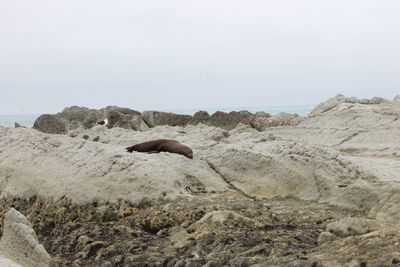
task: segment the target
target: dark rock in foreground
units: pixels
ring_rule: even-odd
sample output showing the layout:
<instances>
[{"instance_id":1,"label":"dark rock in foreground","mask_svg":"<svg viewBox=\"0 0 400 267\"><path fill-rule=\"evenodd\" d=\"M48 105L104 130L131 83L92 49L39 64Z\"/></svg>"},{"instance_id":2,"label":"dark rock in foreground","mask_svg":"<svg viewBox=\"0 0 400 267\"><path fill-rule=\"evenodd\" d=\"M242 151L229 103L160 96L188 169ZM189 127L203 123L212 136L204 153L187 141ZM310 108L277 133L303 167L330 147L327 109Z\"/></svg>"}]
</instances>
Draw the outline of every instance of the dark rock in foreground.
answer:
<instances>
[{"instance_id":1,"label":"dark rock in foreground","mask_svg":"<svg viewBox=\"0 0 400 267\"><path fill-rule=\"evenodd\" d=\"M218 196L206 194L191 201L184 199L161 203L152 202L133 205L128 202L115 203L104 206L98 206L94 203L83 206L77 206L66 200L53 203L34 199L28 200L11 200L4 202L0 210L0 217L12 206L16 207L30 219L39 238L54 261L54 266L250 266L256 264L260 266L300 266L310 262L311 258L308 254L317 246L317 240L325 225L347 213L327 207L324 209L314 203L288 199L256 201L237 195Z\"/></svg>"}]
</instances>

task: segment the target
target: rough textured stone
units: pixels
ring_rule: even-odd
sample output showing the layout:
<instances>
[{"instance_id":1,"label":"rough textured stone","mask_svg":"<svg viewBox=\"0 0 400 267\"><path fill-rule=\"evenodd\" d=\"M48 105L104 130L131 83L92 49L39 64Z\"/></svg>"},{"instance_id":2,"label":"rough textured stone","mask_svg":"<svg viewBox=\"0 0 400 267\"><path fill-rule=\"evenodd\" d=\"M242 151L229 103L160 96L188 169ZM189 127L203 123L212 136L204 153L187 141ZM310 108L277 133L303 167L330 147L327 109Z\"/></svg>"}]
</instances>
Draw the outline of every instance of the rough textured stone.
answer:
<instances>
[{"instance_id":1,"label":"rough textured stone","mask_svg":"<svg viewBox=\"0 0 400 267\"><path fill-rule=\"evenodd\" d=\"M40 131L45 133L56 134L63 134L67 133L68 129L68 125L67 121L53 115L45 114L40 116L35 120L33 128Z\"/></svg>"},{"instance_id":2,"label":"rough textured stone","mask_svg":"<svg viewBox=\"0 0 400 267\"><path fill-rule=\"evenodd\" d=\"M145 111L141 114L143 119L147 124L148 126L152 127L164 125L177 126L183 126L187 124L192 118L192 116L188 115L183 115L166 112L154 111Z\"/></svg>"},{"instance_id":3,"label":"rough textured stone","mask_svg":"<svg viewBox=\"0 0 400 267\"><path fill-rule=\"evenodd\" d=\"M109 123L108 127L119 127L129 129L143 129L146 127L137 118L141 113L137 111L126 108L111 106L98 110L84 107L73 106L64 109L62 112L52 115L46 114L39 117L35 122L33 128L46 133L65 134L71 130L84 129L89 129L96 125L100 120L108 119Z\"/></svg>"},{"instance_id":4,"label":"rough textured stone","mask_svg":"<svg viewBox=\"0 0 400 267\"><path fill-rule=\"evenodd\" d=\"M328 224L326 229L327 231L340 237L345 237L365 234L379 229L382 226L374 220L359 218L353 218L344 218L336 222L331 222L333 223Z\"/></svg>"},{"instance_id":5,"label":"rough textured stone","mask_svg":"<svg viewBox=\"0 0 400 267\"><path fill-rule=\"evenodd\" d=\"M187 123L194 125L198 125L196 124L201 123L207 125L210 119L210 115L205 111L197 111L193 116L193 118Z\"/></svg>"},{"instance_id":6,"label":"rough textured stone","mask_svg":"<svg viewBox=\"0 0 400 267\"><path fill-rule=\"evenodd\" d=\"M141 116L142 115L133 115L131 119L131 128L138 131L145 131L149 129L149 127L146 123Z\"/></svg>"},{"instance_id":7,"label":"rough textured stone","mask_svg":"<svg viewBox=\"0 0 400 267\"><path fill-rule=\"evenodd\" d=\"M327 242L333 241L338 239L339 237L332 233L328 232L322 232L319 236L318 241L317 241L319 245L321 245Z\"/></svg>"},{"instance_id":8,"label":"rough textured stone","mask_svg":"<svg viewBox=\"0 0 400 267\"><path fill-rule=\"evenodd\" d=\"M2 201L1 211L13 205L24 212L34 224L39 239L56 262L69 266L97 265L102 266L309 266L388 266L400 263L399 245L400 199L399 172L400 108L398 103L377 98L366 101L342 96L325 110L302 121L297 125L272 127L260 132L250 126L254 118L275 119L274 126L281 125L281 121L264 114L243 114L217 113L215 121L207 113L200 112L194 116L206 123L184 124L184 127L167 125L150 128L144 132L112 127L97 126L87 129L77 120L79 128L64 135L49 135L30 129L0 127L0 189ZM159 138L174 139L191 147L194 152L194 159L190 160L179 155L167 153L125 153L125 147ZM120 117L116 123L132 115L113 110ZM236 125L231 131L214 126L214 121L226 127Z\"/></svg>"},{"instance_id":9,"label":"rough textured stone","mask_svg":"<svg viewBox=\"0 0 400 267\"><path fill-rule=\"evenodd\" d=\"M126 129L132 129L132 116L128 114L124 114L119 112L115 110L110 110L106 112L106 115L105 115L108 121L108 123L106 126L109 128L118 127Z\"/></svg>"},{"instance_id":10,"label":"rough textured stone","mask_svg":"<svg viewBox=\"0 0 400 267\"><path fill-rule=\"evenodd\" d=\"M234 128L240 123L247 125L250 125L251 120L255 117L254 116L253 114L247 111L238 111L240 112L233 111L228 113L217 111L219 112L216 112L210 116L210 124L213 126L219 127L228 130L230 130Z\"/></svg>"},{"instance_id":11,"label":"rough textured stone","mask_svg":"<svg viewBox=\"0 0 400 267\"><path fill-rule=\"evenodd\" d=\"M296 126L306 118L300 116L296 114L291 114L282 112L278 114L270 117L268 116L258 116L253 119L251 123L252 126L256 129L260 131L264 131L266 129L271 127L282 126Z\"/></svg>"},{"instance_id":12,"label":"rough textured stone","mask_svg":"<svg viewBox=\"0 0 400 267\"><path fill-rule=\"evenodd\" d=\"M187 124L196 125L199 123L201 123L205 125L219 127L228 130L234 129L239 123L241 123L249 126L255 115L247 111L237 111L239 112L233 111L228 113L220 111L215 112L210 116L207 112L203 111L198 111L200 112L195 113L192 119Z\"/></svg>"},{"instance_id":13,"label":"rough textured stone","mask_svg":"<svg viewBox=\"0 0 400 267\"><path fill-rule=\"evenodd\" d=\"M334 97L318 105L310 112L309 116L311 116L312 117L328 111L334 108L338 105L345 102L346 101L346 97L340 94L339 94Z\"/></svg>"},{"instance_id":14,"label":"rough textured stone","mask_svg":"<svg viewBox=\"0 0 400 267\"><path fill-rule=\"evenodd\" d=\"M24 266L41 267L45 267L50 265L51 261L50 257L44 248L39 242L30 222L26 219L27 218L12 207L5 215L4 222L3 234L0 241L0 254L7 257Z\"/></svg>"}]
</instances>

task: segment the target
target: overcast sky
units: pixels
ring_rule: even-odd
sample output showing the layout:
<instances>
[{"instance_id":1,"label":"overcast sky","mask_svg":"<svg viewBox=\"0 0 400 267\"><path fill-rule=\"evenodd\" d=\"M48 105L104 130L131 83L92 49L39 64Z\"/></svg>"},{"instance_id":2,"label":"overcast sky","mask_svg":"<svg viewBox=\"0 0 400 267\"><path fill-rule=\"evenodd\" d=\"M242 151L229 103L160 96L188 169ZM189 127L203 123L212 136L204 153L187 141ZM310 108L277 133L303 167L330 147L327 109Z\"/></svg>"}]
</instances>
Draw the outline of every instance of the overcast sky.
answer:
<instances>
[{"instance_id":1,"label":"overcast sky","mask_svg":"<svg viewBox=\"0 0 400 267\"><path fill-rule=\"evenodd\" d=\"M135 109L169 109L316 104L339 93L360 98L378 96L391 99L400 92L400 0L291 0L219 0L183 1L87 0L0 0L0 114L49 113L61 111L66 106L76 105L98 108L110 105L126 106Z\"/></svg>"}]
</instances>

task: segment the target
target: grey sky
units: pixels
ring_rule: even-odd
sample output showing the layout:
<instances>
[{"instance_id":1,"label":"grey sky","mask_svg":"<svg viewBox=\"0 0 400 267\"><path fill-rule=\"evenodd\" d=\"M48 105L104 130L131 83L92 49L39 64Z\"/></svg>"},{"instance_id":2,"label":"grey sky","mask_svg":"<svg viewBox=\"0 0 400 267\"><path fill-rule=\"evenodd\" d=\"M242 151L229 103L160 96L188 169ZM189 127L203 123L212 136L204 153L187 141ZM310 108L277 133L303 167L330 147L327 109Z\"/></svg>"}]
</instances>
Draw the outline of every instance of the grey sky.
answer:
<instances>
[{"instance_id":1,"label":"grey sky","mask_svg":"<svg viewBox=\"0 0 400 267\"><path fill-rule=\"evenodd\" d=\"M135 109L166 109L307 104L314 104L340 93L350 96L365 97L379 96L391 98L400 93L400 0L324 0L280 0L221 0L183 1L59 0L0 0L0 114L36 113L57 112L70 105L78 105L96 108L112 105L126 106Z\"/></svg>"}]
</instances>

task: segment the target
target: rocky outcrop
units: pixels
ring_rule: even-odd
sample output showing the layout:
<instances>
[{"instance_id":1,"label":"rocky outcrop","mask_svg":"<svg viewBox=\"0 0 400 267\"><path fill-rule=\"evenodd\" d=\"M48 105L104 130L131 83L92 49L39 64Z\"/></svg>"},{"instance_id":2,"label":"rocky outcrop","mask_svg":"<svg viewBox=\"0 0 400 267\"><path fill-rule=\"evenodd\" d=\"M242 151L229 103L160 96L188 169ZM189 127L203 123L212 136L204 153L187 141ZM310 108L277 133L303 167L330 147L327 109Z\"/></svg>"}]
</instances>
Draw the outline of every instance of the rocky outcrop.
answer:
<instances>
[{"instance_id":1,"label":"rocky outcrop","mask_svg":"<svg viewBox=\"0 0 400 267\"><path fill-rule=\"evenodd\" d=\"M156 111L145 111L141 113L137 111L113 106L98 110L90 109L82 107L73 106L65 109L61 112L53 115L46 114L39 117L35 122L33 128L42 132L54 134L65 134L71 130L82 129L89 129L96 125L101 121L107 120L107 128L117 127L127 129L132 129L138 131L144 131L157 126L179 126L196 125L200 123L205 125L218 127L227 130L233 129L239 124L249 125L259 130L262 130L269 127L289 125L297 125L303 118L295 114L281 113L267 120L271 115L264 112L258 112L254 114L247 111L233 111L229 113L218 111L210 115L205 111L199 111L192 116Z\"/></svg>"},{"instance_id":2,"label":"rocky outcrop","mask_svg":"<svg viewBox=\"0 0 400 267\"><path fill-rule=\"evenodd\" d=\"M396 96L393 100L394 103L399 104L400 104L400 95L396 95Z\"/></svg>"},{"instance_id":3,"label":"rocky outcrop","mask_svg":"<svg viewBox=\"0 0 400 267\"><path fill-rule=\"evenodd\" d=\"M44 248L39 242L30 222L26 219L27 218L12 207L5 215L4 222L3 234L0 241L0 255L6 256L6 257L23 266L30 267L46 267L50 266L51 258Z\"/></svg>"},{"instance_id":4,"label":"rocky outcrop","mask_svg":"<svg viewBox=\"0 0 400 267\"><path fill-rule=\"evenodd\" d=\"M25 128L0 128L0 198L11 206L17 203L33 214L47 212L52 206L57 218L43 223L39 217L36 224L43 235L57 236L57 242L49 252L60 253L58 247L65 248L77 266L107 262L108 266L146 263L150 265L255 266L378 266L400 263L398 226L400 219L400 168L399 161L400 107L397 102L376 98L365 100L339 96L319 106L315 114L306 119L285 113L272 116L265 113L218 113L211 115L202 111L189 118L154 112L147 112L148 123L154 125L144 131L131 131L142 126L141 115L111 108L107 111L109 128L100 125L85 129L81 121L86 119L71 112L60 121L79 121L80 128L65 135L52 135ZM177 154L126 152L125 147L159 138L174 139L192 148L195 158L191 160ZM35 199L46 207L35 209L31 199Z\"/></svg>"},{"instance_id":5,"label":"rocky outcrop","mask_svg":"<svg viewBox=\"0 0 400 267\"><path fill-rule=\"evenodd\" d=\"M28 198L34 196L56 199L66 197L80 203L115 201L122 199L140 203L144 199L173 199L183 196L189 196L201 192L225 192L236 191L247 197L265 198L294 196L306 200L325 201L333 204L354 205L354 208L362 209L368 202L357 203L345 197L356 196L353 191L360 191L361 183L375 179L338 158L338 153L290 141L283 141L243 124L226 134L223 129L200 124L196 126L176 127L166 126L153 128L145 132L135 132L119 128L109 129L99 126L87 130L72 138L68 136L58 136L39 133L30 129L18 128L14 129L0 128L0 157L4 160L0 161L1 185L1 197L7 198L18 197ZM175 139L193 148L195 159L191 160L177 154L163 153L155 154L137 153L126 153L125 147L146 141L160 138ZM341 189L340 185L348 185L348 191ZM93 142L95 136L99 142Z\"/></svg>"},{"instance_id":6,"label":"rocky outcrop","mask_svg":"<svg viewBox=\"0 0 400 267\"><path fill-rule=\"evenodd\" d=\"M187 124L191 119L192 117L189 115L183 115L166 112L154 111L145 111L142 113L142 117L149 127L162 126L162 125L179 126L183 126Z\"/></svg>"},{"instance_id":7,"label":"rocky outcrop","mask_svg":"<svg viewBox=\"0 0 400 267\"><path fill-rule=\"evenodd\" d=\"M309 266L315 262L314 266L397 266L400 262L400 254L399 252L400 236L398 228L386 228L366 234L351 236L344 238L334 239L324 243L308 255L309 259L303 266Z\"/></svg>"},{"instance_id":8,"label":"rocky outcrop","mask_svg":"<svg viewBox=\"0 0 400 267\"><path fill-rule=\"evenodd\" d=\"M254 116L253 114L247 111L233 111L228 113L222 112L216 112L210 116L210 125L220 127L224 129L229 130L234 128L240 123L247 125L250 125L251 120L255 117Z\"/></svg>"},{"instance_id":9,"label":"rocky outcrop","mask_svg":"<svg viewBox=\"0 0 400 267\"><path fill-rule=\"evenodd\" d=\"M119 199L125 199L135 202L139 202L146 198L155 199L173 199L180 196L187 196L196 191L207 192L211 191L220 192L229 190L225 182L201 160L191 160L177 154L166 153L154 154L126 152L125 147L151 139L169 138L167 131L180 141L195 148L194 144L187 139L185 133L178 133L179 128L168 126L175 130L160 131L155 127L153 132L136 132L120 128L109 129L98 125L95 133L91 128L88 132L94 132L99 142L94 142L92 135L85 138L74 138L64 135L51 135L38 132L31 129L18 128L12 129L0 127L0 145L2 149L0 153L0 196L6 198L19 195L24 198L35 196L56 199L67 197L79 203L115 201ZM19 159L14 166L10 166L18 157Z\"/></svg>"},{"instance_id":10,"label":"rocky outcrop","mask_svg":"<svg viewBox=\"0 0 400 267\"><path fill-rule=\"evenodd\" d=\"M119 127L129 129L146 129L145 123L139 118L141 114L140 112L126 108L111 106L98 110L83 107L73 106L72 107L66 108L61 112L53 115L48 114L42 115L35 121L33 128L42 132L56 134L65 134L69 131L80 128L89 129L96 125L100 121L108 118L109 124L108 128L115 127Z\"/></svg>"},{"instance_id":11,"label":"rocky outcrop","mask_svg":"<svg viewBox=\"0 0 400 267\"><path fill-rule=\"evenodd\" d=\"M139 131L145 131L149 129L148 125L147 125L140 114L124 114L119 112L115 110L110 110L106 112L105 116L108 121L107 125L105 125L109 128L118 127L126 129L131 129Z\"/></svg>"},{"instance_id":12,"label":"rocky outcrop","mask_svg":"<svg viewBox=\"0 0 400 267\"><path fill-rule=\"evenodd\" d=\"M241 123L249 126L255 115L247 111L237 111L239 112L233 111L228 113L220 111L218 111L210 115L205 111L200 111L195 113L192 119L187 123L192 125L196 125L199 123L210 126L220 127L226 130L234 129L239 123Z\"/></svg>"},{"instance_id":13,"label":"rocky outcrop","mask_svg":"<svg viewBox=\"0 0 400 267\"><path fill-rule=\"evenodd\" d=\"M342 103L345 103L346 99L346 97L340 94L339 94L332 98L331 98L324 102L316 106L309 114L310 117L315 116L328 111L334 108L338 105ZM350 100L355 102L358 100L354 99L352 99Z\"/></svg>"},{"instance_id":14,"label":"rocky outcrop","mask_svg":"<svg viewBox=\"0 0 400 267\"><path fill-rule=\"evenodd\" d=\"M60 118L54 115L46 114L40 116L35 120L33 128L42 132L52 134L63 134L67 133L69 129L67 121Z\"/></svg>"},{"instance_id":15,"label":"rocky outcrop","mask_svg":"<svg viewBox=\"0 0 400 267\"><path fill-rule=\"evenodd\" d=\"M284 126L296 126L306 118L300 116L297 114L291 114L283 112L280 113L271 117L269 114L266 116L256 115L256 117L251 121L251 125L256 129L260 131L264 131L266 129L271 127Z\"/></svg>"},{"instance_id":16,"label":"rocky outcrop","mask_svg":"<svg viewBox=\"0 0 400 267\"><path fill-rule=\"evenodd\" d=\"M392 102L388 100L380 97L374 97L371 99L359 99L355 97L351 97L349 98L344 96L340 94L338 94L338 95L316 106L309 114L310 118L311 117L321 114L330 110L336 107L341 104L345 103L354 104L374 105L383 104L387 104Z\"/></svg>"}]
</instances>

